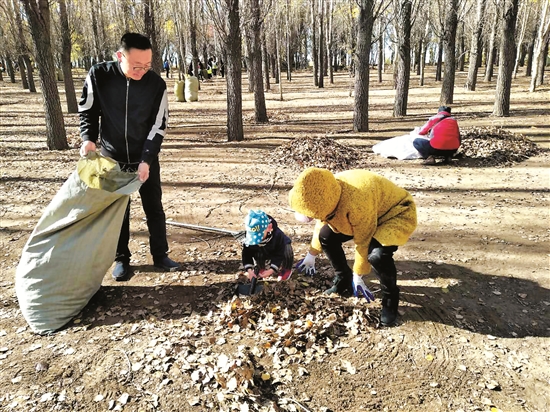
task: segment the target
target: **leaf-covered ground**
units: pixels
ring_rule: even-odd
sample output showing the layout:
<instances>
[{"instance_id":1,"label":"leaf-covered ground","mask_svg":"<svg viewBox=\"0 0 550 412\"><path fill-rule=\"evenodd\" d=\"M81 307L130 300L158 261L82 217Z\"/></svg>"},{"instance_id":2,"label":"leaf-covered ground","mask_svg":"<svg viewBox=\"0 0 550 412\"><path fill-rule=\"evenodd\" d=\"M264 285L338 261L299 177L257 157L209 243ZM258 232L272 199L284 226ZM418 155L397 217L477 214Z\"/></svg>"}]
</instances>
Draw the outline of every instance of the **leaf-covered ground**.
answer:
<instances>
[{"instance_id":1,"label":"leaf-covered ground","mask_svg":"<svg viewBox=\"0 0 550 412\"><path fill-rule=\"evenodd\" d=\"M397 161L372 155L371 147L378 141L403 134L422 124L438 107L440 83L411 89L408 117L392 119L393 95L389 73L384 84L371 83L370 133L351 132L353 98L349 98L349 78L337 74L335 83L319 91L305 74L297 74L291 84L284 83L284 101L280 102L277 88L266 94L270 124L253 125L253 95L244 95L245 142L225 143L225 88L221 79L202 84L198 103L178 103L170 96L171 122L161 155L164 206L168 217L176 221L239 231L248 208L261 208L276 217L282 229L292 238L296 260L306 252L313 227L295 222L286 198L300 167L314 163L337 171L361 165L385 176L411 191L419 208L419 226L409 242L396 255L402 298L399 324L392 328L379 328L380 304L320 294L331 282L332 270L324 256L318 262L318 275L310 279L294 274L288 282L267 281L260 295L234 298L235 285L245 280L240 269L240 245L231 237L168 226L171 257L182 263L181 272L162 273L155 270L148 252L147 230L138 196L133 199L131 228L134 275L128 282L115 283L107 273L100 291L74 320L56 335L40 337L31 332L19 310L13 279L22 248L42 212L77 163L78 151L46 151L44 118L39 95L30 95L13 84L0 83L0 247L0 409L8 411L197 411L201 410L274 411L547 411L549 406L550 288L548 208L549 190L548 154L550 102L549 87L529 95L528 80L519 76L512 93L510 118L492 118L494 84L481 83L475 93L463 91L464 73L458 73L453 109L463 132L463 155L448 165L429 167L418 161ZM71 143L78 145L78 116L65 116ZM371 274L364 279L378 297L377 279ZM345 245L350 260L354 258L352 243Z\"/></svg>"}]
</instances>

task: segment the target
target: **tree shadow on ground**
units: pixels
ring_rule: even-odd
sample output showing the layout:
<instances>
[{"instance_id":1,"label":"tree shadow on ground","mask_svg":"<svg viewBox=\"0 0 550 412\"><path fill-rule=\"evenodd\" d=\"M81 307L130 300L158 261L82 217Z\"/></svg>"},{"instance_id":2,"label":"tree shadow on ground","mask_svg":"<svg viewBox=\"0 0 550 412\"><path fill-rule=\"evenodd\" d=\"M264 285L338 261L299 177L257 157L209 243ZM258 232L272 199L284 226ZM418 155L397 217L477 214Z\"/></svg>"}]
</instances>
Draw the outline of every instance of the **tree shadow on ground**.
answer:
<instances>
[{"instance_id":1,"label":"tree shadow on ground","mask_svg":"<svg viewBox=\"0 0 550 412\"><path fill-rule=\"evenodd\" d=\"M436 265L430 262L414 261L398 262L398 282L401 292L400 315L398 325L410 322L436 322L477 333L507 338L538 337L550 337L550 326L548 311L550 307L549 290L532 281L515 277L493 276L473 271L465 267L452 264ZM149 286L131 285L150 275L151 266L135 267L136 273L131 281L102 286L83 311L79 325L87 324L89 328L122 323L130 323L150 316L167 321L184 319L194 315L203 315L219 311L219 307L231 301L237 282L232 280L239 265L237 260L208 260L199 262L204 266L213 265L224 269L222 274L203 274L181 278L175 273L166 275L166 283ZM328 261L321 259L318 266L323 272L308 280L311 286L303 288L302 305L314 305L306 296L317 296L336 305L345 300L321 295L320 291L324 290L330 283L332 272ZM373 315L380 316L380 294L375 275L365 276L366 284L374 290L377 299L375 303L366 306ZM208 280L208 284L197 286L184 283L204 283L195 276ZM301 275L295 273L292 279L300 287ZM281 304L288 297L281 296ZM68 328L75 326L70 322ZM151 276L160 276L156 272Z\"/></svg>"}]
</instances>

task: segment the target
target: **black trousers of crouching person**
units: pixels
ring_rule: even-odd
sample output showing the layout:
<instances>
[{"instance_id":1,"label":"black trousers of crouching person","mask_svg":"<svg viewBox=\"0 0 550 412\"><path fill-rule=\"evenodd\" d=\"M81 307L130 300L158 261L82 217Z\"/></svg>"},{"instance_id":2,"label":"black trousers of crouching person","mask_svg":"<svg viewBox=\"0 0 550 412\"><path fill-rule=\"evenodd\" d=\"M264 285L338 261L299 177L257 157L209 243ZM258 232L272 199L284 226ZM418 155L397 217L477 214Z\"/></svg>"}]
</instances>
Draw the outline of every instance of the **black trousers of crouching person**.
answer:
<instances>
[{"instance_id":1,"label":"black trousers of crouching person","mask_svg":"<svg viewBox=\"0 0 550 412\"><path fill-rule=\"evenodd\" d=\"M399 292L396 280L397 272L394 260L393 255L398 248L397 246L382 246L374 237L369 244L368 253L368 260L374 269L380 281L382 293L385 295L393 295ZM354 237L334 232L329 225L325 225L320 231L319 236L320 241L323 251L331 263L335 271L335 278L339 277L345 282L350 284L347 287L351 289L352 270L348 265L342 244L353 239Z\"/></svg>"},{"instance_id":2,"label":"black trousers of crouching person","mask_svg":"<svg viewBox=\"0 0 550 412\"><path fill-rule=\"evenodd\" d=\"M150 251L155 262L167 256L168 248L166 229L166 219L162 203L162 194L160 176L160 166L158 158L151 163L148 178L143 184L139 190L143 208L146 216L149 233ZM118 243L115 261L129 263L131 255L129 248L130 230L130 202L129 200L125 214ZM135 163L131 164L120 164L122 170L130 172L135 172L140 164Z\"/></svg>"}]
</instances>

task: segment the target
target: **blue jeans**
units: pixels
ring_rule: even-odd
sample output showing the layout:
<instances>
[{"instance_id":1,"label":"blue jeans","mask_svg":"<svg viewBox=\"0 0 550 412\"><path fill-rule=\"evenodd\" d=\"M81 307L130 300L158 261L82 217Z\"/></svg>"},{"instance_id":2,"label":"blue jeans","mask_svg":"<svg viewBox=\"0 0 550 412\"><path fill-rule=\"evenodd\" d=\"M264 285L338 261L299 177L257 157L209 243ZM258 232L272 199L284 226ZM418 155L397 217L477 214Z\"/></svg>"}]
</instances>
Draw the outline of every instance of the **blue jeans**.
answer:
<instances>
[{"instance_id":1,"label":"blue jeans","mask_svg":"<svg viewBox=\"0 0 550 412\"><path fill-rule=\"evenodd\" d=\"M457 149L451 150L444 150L436 149L432 147L429 140L422 138L417 138L413 141L413 145L415 148L421 155L425 159L430 156L443 157L452 157L456 153Z\"/></svg>"}]
</instances>

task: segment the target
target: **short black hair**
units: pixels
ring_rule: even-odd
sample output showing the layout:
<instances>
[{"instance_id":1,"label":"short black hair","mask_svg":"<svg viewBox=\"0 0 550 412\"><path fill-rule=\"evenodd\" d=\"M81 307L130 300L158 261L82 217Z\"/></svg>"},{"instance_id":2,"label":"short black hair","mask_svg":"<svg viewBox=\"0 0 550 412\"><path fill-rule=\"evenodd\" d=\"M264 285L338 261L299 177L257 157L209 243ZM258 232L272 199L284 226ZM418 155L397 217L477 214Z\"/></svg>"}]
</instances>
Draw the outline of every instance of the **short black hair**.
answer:
<instances>
[{"instance_id":1,"label":"short black hair","mask_svg":"<svg viewBox=\"0 0 550 412\"><path fill-rule=\"evenodd\" d=\"M450 114L451 112L451 107L447 106L440 106L438 110L438 112L446 112Z\"/></svg>"},{"instance_id":2,"label":"short black hair","mask_svg":"<svg viewBox=\"0 0 550 412\"><path fill-rule=\"evenodd\" d=\"M125 33L122 37L120 41L120 50L127 51L133 48L143 50L148 50L153 49L150 40L145 36L141 34L137 33L133 33L129 32L130 33Z\"/></svg>"}]
</instances>

